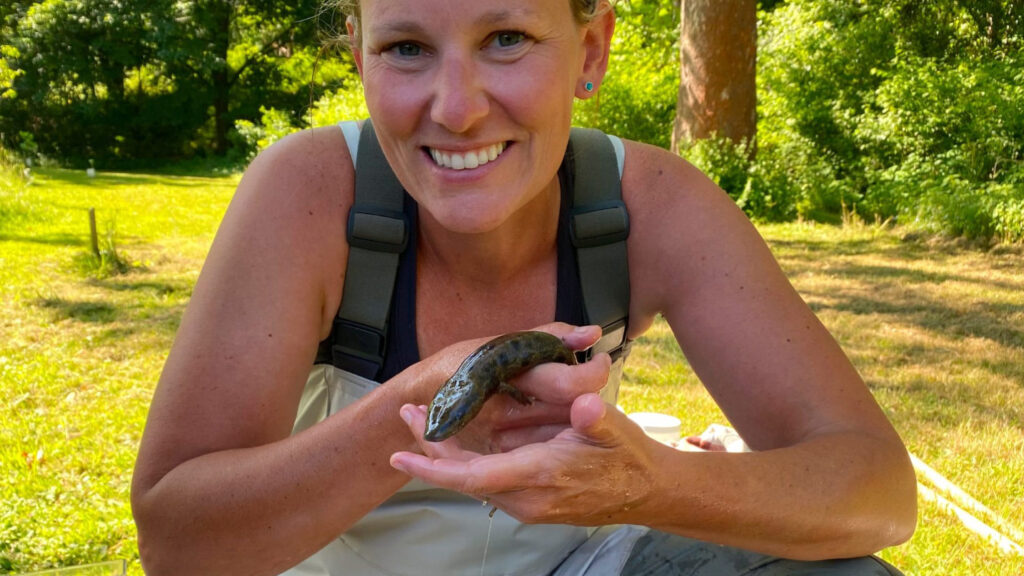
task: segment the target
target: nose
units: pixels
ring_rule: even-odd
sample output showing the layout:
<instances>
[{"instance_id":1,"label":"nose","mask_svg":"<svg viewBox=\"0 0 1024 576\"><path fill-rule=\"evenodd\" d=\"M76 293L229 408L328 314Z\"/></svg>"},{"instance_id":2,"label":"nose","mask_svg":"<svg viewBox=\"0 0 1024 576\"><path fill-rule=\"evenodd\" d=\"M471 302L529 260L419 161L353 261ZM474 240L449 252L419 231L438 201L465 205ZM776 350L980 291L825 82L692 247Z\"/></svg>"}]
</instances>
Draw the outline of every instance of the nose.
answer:
<instances>
[{"instance_id":1,"label":"nose","mask_svg":"<svg viewBox=\"0 0 1024 576\"><path fill-rule=\"evenodd\" d=\"M431 104L431 119L454 133L465 133L489 112L489 101L479 73L476 69L476 64L469 55L452 55L442 58L435 81L433 100Z\"/></svg>"}]
</instances>

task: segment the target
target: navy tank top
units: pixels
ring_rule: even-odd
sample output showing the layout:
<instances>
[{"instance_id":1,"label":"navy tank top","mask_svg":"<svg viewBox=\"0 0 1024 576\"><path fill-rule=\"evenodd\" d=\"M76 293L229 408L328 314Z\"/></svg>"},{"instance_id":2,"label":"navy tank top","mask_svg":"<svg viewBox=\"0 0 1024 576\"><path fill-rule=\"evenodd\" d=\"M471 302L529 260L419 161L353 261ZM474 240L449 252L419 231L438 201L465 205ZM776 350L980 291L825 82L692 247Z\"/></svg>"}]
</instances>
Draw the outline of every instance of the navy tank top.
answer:
<instances>
[{"instance_id":1,"label":"navy tank top","mask_svg":"<svg viewBox=\"0 0 1024 576\"><path fill-rule=\"evenodd\" d=\"M383 366L378 380L383 383L420 360L416 335L416 241L412 241L401 256L389 316L388 342ZM561 203L557 234L557 285L555 321L576 325L583 325L585 316L582 294L575 252L572 245L569 224L569 217L573 192L573 162L567 153L559 169L558 175L561 191ZM405 192L404 211L410 225L409 238L418 239L418 204Z\"/></svg>"}]
</instances>

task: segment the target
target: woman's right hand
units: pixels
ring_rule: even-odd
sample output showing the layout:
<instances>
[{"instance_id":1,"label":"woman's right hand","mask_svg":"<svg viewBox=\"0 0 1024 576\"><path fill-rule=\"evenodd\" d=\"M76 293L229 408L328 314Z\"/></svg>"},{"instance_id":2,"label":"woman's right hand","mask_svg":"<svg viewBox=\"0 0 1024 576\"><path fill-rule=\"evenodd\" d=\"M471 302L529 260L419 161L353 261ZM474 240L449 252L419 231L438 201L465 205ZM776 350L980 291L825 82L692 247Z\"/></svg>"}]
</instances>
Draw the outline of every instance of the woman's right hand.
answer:
<instances>
[{"instance_id":1,"label":"woman's right hand","mask_svg":"<svg viewBox=\"0 0 1024 576\"><path fill-rule=\"evenodd\" d=\"M559 363L545 363L532 368L513 380L512 384L533 400L531 404L525 406L506 394L494 394L473 421L451 439L439 443L421 442L424 451L433 456L455 452L467 451L477 454L505 452L530 443L544 442L570 426L569 414L573 401L581 395L600 391L607 381L611 359L602 353L585 363L571 366ZM430 398L445 380L458 369L464 359L490 338L482 338L455 343L421 362L430 366L423 373L436 375L428 379L432 388ZM575 327L564 323L551 323L534 328L559 337L573 351L586 350L600 338L601 332L598 326Z\"/></svg>"}]
</instances>

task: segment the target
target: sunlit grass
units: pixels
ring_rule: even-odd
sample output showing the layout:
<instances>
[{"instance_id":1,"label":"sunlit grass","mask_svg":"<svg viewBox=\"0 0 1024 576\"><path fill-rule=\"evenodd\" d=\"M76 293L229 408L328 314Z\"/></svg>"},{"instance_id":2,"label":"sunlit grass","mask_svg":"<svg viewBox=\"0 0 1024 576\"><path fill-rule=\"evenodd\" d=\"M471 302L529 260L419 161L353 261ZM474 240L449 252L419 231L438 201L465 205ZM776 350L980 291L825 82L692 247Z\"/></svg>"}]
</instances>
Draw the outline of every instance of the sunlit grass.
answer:
<instances>
[{"instance_id":1,"label":"sunlit grass","mask_svg":"<svg viewBox=\"0 0 1024 576\"><path fill-rule=\"evenodd\" d=\"M41 169L25 191L0 197L0 451L0 574L127 557L132 574L141 574L128 500L129 480L150 397L180 316L238 177L164 176L102 173L92 181L79 172ZM842 227L791 224L760 227L797 288L841 342L913 452L1017 528L1024 528L1024 294L1024 249L1005 248L984 252L955 245L901 239L899 232L855 224ZM620 398L626 411L654 410L672 413L682 419L684 432L700 433L709 423L726 421L688 367L665 323L659 322L633 347ZM921 502L919 531L910 542L881 554L910 575L1024 575L1024 559L1004 555L936 506ZM94 206L101 231L114 222L118 253L133 265L127 273L99 278L75 267L75 260L89 250L87 209Z\"/></svg>"},{"instance_id":2,"label":"sunlit grass","mask_svg":"<svg viewBox=\"0 0 1024 576\"><path fill-rule=\"evenodd\" d=\"M185 303L237 178L176 178L106 173L89 180L84 173L41 169L21 197L30 199L17 218L0 229L0 413L0 573L27 571L57 565L74 565L110 558L137 558L135 531L128 503L128 489L138 443L152 391ZM133 265L127 273L99 278L76 263L90 256L88 208L95 208L100 232L115 221L118 253ZM131 569L139 574L137 560Z\"/></svg>"},{"instance_id":3,"label":"sunlit grass","mask_svg":"<svg viewBox=\"0 0 1024 576\"><path fill-rule=\"evenodd\" d=\"M796 288L842 344L913 453L1019 530L1024 527L1024 248L1006 247L987 252L959 247L956 243L902 240L898 232L861 224L842 227L802 224L760 226ZM671 413L683 420L684 432L699 432L712 422L726 422L681 357L665 323L661 322L635 346L622 402L627 410L657 410ZM1024 557L1005 555L995 546L965 529L958 519L921 500L918 531L909 543L880 554L909 574L960 575L977 574L1024 575Z\"/></svg>"}]
</instances>

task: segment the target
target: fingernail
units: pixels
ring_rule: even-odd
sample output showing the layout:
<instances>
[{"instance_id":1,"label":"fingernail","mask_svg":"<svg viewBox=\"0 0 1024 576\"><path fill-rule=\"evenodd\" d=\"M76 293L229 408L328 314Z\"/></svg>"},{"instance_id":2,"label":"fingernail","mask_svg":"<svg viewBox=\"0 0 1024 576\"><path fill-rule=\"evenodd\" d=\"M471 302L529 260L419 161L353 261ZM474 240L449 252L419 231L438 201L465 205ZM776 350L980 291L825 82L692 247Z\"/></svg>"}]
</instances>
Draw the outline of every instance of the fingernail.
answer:
<instances>
[{"instance_id":1,"label":"fingernail","mask_svg":"<svg viewBox=\"0 0 1024 576\"><path fill-rule=\"evenodd\" d=\"M393 456L390 460L390 465L395 469L399 471L404 473L408 473L406 469L398 459Z\"/></svg>"},{"instance_id":2,"label":"fingernail","mask_svg":"<svg viewBox=\"0 0 1024 576\"><path fill-rule=\"evenodd\" d=\"M406 424L411 424L413 416L411 410L408 406L403 406L400 410L400 416Z\"/></svg>"}]
</instances>

